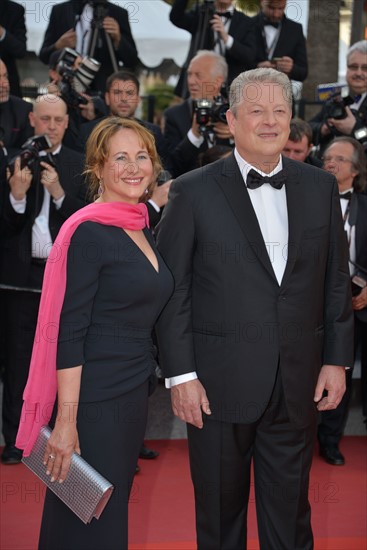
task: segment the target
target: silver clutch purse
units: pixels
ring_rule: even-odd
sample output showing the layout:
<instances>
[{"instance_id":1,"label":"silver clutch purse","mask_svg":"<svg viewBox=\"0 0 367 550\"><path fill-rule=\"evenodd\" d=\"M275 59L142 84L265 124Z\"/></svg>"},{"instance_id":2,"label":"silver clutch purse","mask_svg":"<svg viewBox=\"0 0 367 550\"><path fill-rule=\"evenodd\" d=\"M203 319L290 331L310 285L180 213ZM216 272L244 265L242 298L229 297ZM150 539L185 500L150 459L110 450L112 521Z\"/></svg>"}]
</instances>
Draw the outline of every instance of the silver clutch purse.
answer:
<instances>
[{"instance_id":1,"label":"silver clutch purse","mask_svg":"<svg viewBox=\"0 0 367 550\"><path fill-rule=\"evenodd\" d=\"M22 458L22 462L45 483L50 490L58 496L86 525L94 518L99 519L114 489L113 485L100 474L79 455L74 452L71 463L70 469L66 480L61 483L57 481L50 483L50 476L46 476L46 468L43 461L46 445L51 433L51 429L47 426L43 426L32 450L29 456Z\"/></svg>"}]
</instances>

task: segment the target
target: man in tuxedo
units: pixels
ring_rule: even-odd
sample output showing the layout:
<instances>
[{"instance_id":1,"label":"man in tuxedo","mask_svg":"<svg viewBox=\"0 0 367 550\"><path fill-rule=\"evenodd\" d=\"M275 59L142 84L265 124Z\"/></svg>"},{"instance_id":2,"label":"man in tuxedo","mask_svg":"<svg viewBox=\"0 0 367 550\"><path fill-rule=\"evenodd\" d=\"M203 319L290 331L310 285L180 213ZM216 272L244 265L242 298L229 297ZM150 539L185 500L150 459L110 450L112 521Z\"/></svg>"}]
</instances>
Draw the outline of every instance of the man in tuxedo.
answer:
<instances>
[{"instance_id":1,"label":"man in tuxedo","mask_svg":"<svg viewBox=\"0 0 367 550\"><path fill-rule=\"evenodd\" d=\"M176 95L187 98L189 93L186 80L186 71L191 60L199 50L205 49L214 51L225 58L228 66L228 86L240 72L254 67L253 33L252 32L251 19L233 7L233 0L216 0L212 3L206 2L199 4L187 11L188 0L174 0L170 14L170 20L174 25L191 33L192 37L188 56L180 75L179 81L175 90Z\"/></svg>"},{"instance_id":2,"label":"man in tuxedo","mask_svg":"<svg viewBox=\"0 0 367 550\"><path fill-rule=\"evenodd\" d=\"M343 136L334 139L325 150L324 157L324 169L336 177L338 184L344 228L347 238L349 249L349 267L353 293L352 304L354 312L355 330L355 353L360 349L361 365L362 399L363 416L367 416L367 271L367 226L366 161L363 146L350 136ZM348 414L348 407L352 389L352 370L347 370L347 378L346 391L340 404L335 410L321 412L321 420L318 426L318 438L321 455L328 464L340 466L345 464L345 459L339 448L339 444L342 437Z\"/></svg>"},{"instance_id":3,"label":"man in tuxedo","mask_svg":"<svg viewBox=\"0 0 367 550\"><path fill-rule=\"evenodd\" d=\"M49 22L39 56L44 63L48 64L50 56L54 51L67 47L73 48L82 56L92 53L94 58L100 62L101 66L91 85L91 89L104 92L106 79L109 75L122 66L134 71L138 63L137 49L131 32L127 11L111 2L107 2L103 9L108 14L99 21L100 7L97 2L88 0L70 0L53 6ZM94 53L90 51L91 39L96 25L98 29L101 23ZM107 42L111 42L112 51L111 53ZM115 67L113 59L117 62Z\"/></svg>"},{"instance_id":4,"label":"man in tuxedo","mask_svg":"<svg viewBox=\"0 0 367 550\"><path fill-rule=\"evenodd\" d=\"M191 61L187 73L188 88L190 96L182 103L168 108L164 114L164 133L170 152L170 161L174 177L180 175L197 167L200 154L204 152L212 145L216 144L229 145L232 136L225 121L218 120L213 123L211 116L208 124L199 125L195 107L196 101L202 99L212 101L221 94L221 90L227 78L228 68L225 59L214 52L207 50L200 50Z\"/></svg>"},{"instance_id":5,"label":"man in tuxedo","mask_svg":"<svg viewBox=\"0 0 367 550\"><path fill-rule=\"evenodd\" d=\"M347 66L346 79L348 86L349 93L348 97L343 99L345 106L345 116L342 118L334 118L329 116L330 101L326 102L321 110L310 122L313 132L313 139L315 144L319 146L319 156L321 157L326 147L335 137L342 136L349 136L356 139L366 146L367 142L367 40L362 40L352 45L347 52Z\"/></svg>"},{"instance_id":6,"label":"man in tuxedo","mask_svg":"<svg viewBox=\"0 0 367 550\"><path fill-rule=\"evenodd\" d=\"M287 18L285 14L286 4L286 0L260 0L261 11L251 19L254 31L255 47L255 66L260 67L270 67L285 73L290 79L302 82L307 78L308 66L306 46L306 41L303 34L302 25Z\"/></svg>"},{"instance_id":7,"label":"man in tuxedo","mask_svg":"<svg viewBox=\"0 0 367 550\"><path fill-rule=\"evenodd\" d=\"M288 138L292 109L291 83L284 73L265 68L242 73L231 84L228 123L235 140L235 150L231 156L180 177L172 184L169 200L158 228L158 247L175 280L175 290L158 322L158 337L161 363L171 394L174 413L187 422L191 472L195 491L198 550L238 550L246 547L246 518L250 485L250 464L253 459L260 549L310 550L313 546L309 504L307 496L318 410L334 409L341 400L345 387L345 367L352 364L353 319L347 257L335 177L317 168L282 157L281 153Z\"/></svg>"},{"instance_id":8,"label":"man in tuxedo","mask_svg":"<svg viewBox=\"0 0 367 550\"><path fill-rule=\"evenodd\" d=\"M3 238L3 248L0 274L1 294L4 306L1 318L5 346L4 355L5 362L3 408L3 431L5 446L1 459L4 464L15 464L21 461L21 451L14 447L19 424L22 404L22 395L27 379L37 319L44 269L49 252L59 230L66 219L85 204L86 191L82 175L84 162L83 156L63 146L62 141L68 123L67 108L63 100L57 96L49 94L38 98L29 116L35 135L47 135L51 143L50 149L40 153L31 166L22 167L18 156L12 171L8 170L8 189L1 219L1 227Z\"/></svg>"},{"instance_id":9,"label":"man in tuxedo","mask_svg":"<svg viewBox=\"0 0 367 550\"><path fill-rule=\"evenodd\" d=\"M19 77L16 60L22 58L26 55L26 39L25 12L24 8L20 3L9 0L2 0L0 14L0 57L6 65L8 70L11 94L17 96L21 96Z\"/></svg>"}]
</instances>

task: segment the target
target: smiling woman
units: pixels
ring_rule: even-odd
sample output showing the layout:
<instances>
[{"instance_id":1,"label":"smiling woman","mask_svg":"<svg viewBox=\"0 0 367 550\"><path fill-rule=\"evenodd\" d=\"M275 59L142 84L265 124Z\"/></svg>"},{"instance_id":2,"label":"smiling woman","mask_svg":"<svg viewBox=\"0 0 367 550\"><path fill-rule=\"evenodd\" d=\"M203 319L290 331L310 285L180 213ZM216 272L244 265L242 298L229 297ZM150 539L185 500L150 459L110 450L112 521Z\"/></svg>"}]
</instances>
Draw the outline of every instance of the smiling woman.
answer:
<instances>
[{"instance_id":1,"label":"smiling woman","mask_svg":"<svg viewBox=\"0 0 367 550\"><path fill-rule=\"evenodd\" d=\"M100 519L85 526L53 493L46 493L39 548L114 550L127 550L127 521L129 493L145 431L147 412L147 401L156 366L152 341L153 327L172 290L172 277L156 249L147 224L147 210L144 202L150 193L157 174L161 168L152 135L135 121L109 117L95 127L87 143L87 172L93 194L101 187L97 200L65 223L52 251L55 260L47 264L42 296L48 296L41 302L39 320L41 328L51 320L59 319L58 342L34 342L33 357L41 358L44 349L54 345L54 360L47 362L47 369L57 371L57 402L50 425L53 429L44 454L44 467L53 482L63 482L67 477L73 450L78 452L116 488ZM45 362L34 360L25 394L26 404L38 402L42 411L42 402L52 403L52 390L35 381L44 379L41 369ZM33 443L24 424L18 434L17 444L28 454ZM32 433L38 430L34 419Z\"/></svg>"}]
</instances>

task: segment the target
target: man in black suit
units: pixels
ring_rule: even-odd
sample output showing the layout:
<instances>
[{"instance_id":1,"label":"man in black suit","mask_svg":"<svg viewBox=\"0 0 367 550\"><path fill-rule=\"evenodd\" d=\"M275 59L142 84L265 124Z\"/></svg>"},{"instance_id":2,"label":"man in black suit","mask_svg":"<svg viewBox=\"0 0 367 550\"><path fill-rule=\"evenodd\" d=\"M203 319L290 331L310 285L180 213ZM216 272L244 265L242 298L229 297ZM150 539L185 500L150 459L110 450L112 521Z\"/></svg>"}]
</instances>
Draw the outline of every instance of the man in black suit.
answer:
<instances>
[{"instance_id":1,"label":"man in black suit","mask_svg":"<svg viewBox=\"0 0 367 550\"><path fill-rule=\"evenodd\" d=\"M302 25L287 18L285 14L286 0L260 0L261 11L251 19L254 28L255 44L255 66L260 67L271 67L285 73L290 79L302 82L307 78L308 66L306 46L306 42L303 32Z\"/></svg>"},{"instance_id":2,"label":"man in black suit","mask_svg":"<svg viewBox=\"0 0 367 550\"><path fill-rule=\"evenodd\" d=\"M10 86L8 70L2 59L0 59L0 146L5 147L8 157L11 157L33 133L32 128L30 125L28 116L32 109L32 104L10 94Z\"/></svg>"},{"instance_id":3,"label":"man in black suit","mask_svg":"<svg viewBox=\"0 0 367 550\"><path fill-rule=\"evenodd\" d=\"M336 177L338 184L343 221L349 247L349 266L353 292L352 304L354 309L355 329L355 352L360 348L361 365L362 399L363 415L367 417L367 224L366 161L363 147L359 142L348 136L335 138L326 149L324 155L324 169ZM352 389L352 370L348 370L346 391L340 404L335 410L322 412L318 430L318 438L320 449L320 454L329 464L341 466L345 464L345 459L339 448L339 445L347 419L349 402Z\"/></svg>"},{"instance_id":4,"label":"man in black suit","mask_svg":"<svg viewBox=\"0 0 367 550\"><path fill-rule=\"evenodd\" d=\"M191 60L199 50L205 49L214 51L225 58L228 66L228 86L240 72L254 67L254 57L252 27L250 23L251 19L233 7L233 0L214 0L213 4L205 2L199 6L198 2L195 7L187 11L188 0L174 0L170 14L170 20L174 25L191 33L192 37L188 56L183 68L175 91L176 95L187 98L188 94L186 79L186 71Z\"/></svg>"},{"instance_id":5,"label":"man in black suit","mask_svg":"<svg viewBox=\"0 0 367 550\"><path fill-rule=\"evenodd\" d=\"M228 68L224 58L212 51L206 50L200 50L192 59L188 68L187 77L189 96L183 103L168 108L164 114L164 134L169 148L171 165L174 177L180 175L197 167L200 154L205 151L213 144L229 145L232 137L226 122L218 120L213 124L210 116L209 124L199 126L195 109L195 101L202 99L206 99L210 101L219 96L228 74Z\"/></svg>"},{"instance_id":6,"label":"man in black suit","mask_svg":"<svg viewBox=\"0 0 367 550\"><path fill-rule=\"evenodd\" d=\"M246 516L250 485L250 463L253 458L260 549L310 550L313 546L309 504L307 496L318 410L334 409L342 397L345 387L345 367L352 364L353 319L347 257L335 177L316 168L280 156L288 136L292 109L291 84L286 75L272 69L256 69L242 74L233 81L230 92L230 109L227 113L228 123L235 140L235 152L230 156L176 179L171 187L169 200L158 228L158 247L175 280L175 290L157 324L161 364L171 390L173 411L187 423L191 472L195 490L198 549L232 550L246 547Z\"/></svg>"},{"instance_id":7,"label":"man in black suit","mask_svg":"<svg viewBox=\"0 0 367 550\"><path fill-rule=\"evenodd\" d=\"M85 205L86 191L82 175L84 162L83 156L63 146L62 141L68 122L66 103L57 96L49 94L38 98L30 115L30 122L36 135L46 134L51 142L51 148L39 156L31 167L22 168L18 157L15 163L13 176L8 172L8 189L1 219L1 227L3 238L2 260L0 273L1 293L4 305L1 318L3 325L5 347L4 354L5 362L3 406L3 433L6 445L1 458L4 464L14 464L21 461L21 453L14 445L20 419L23 392L27 379L36 325L44 268L50 249L63 222L74 212Z\"/></svg>"},{"instance_id":8,"label":"man in black suit","mask_svg":"<svg viewBox=\"0 0 367 550\"><path fill-rule=\"evenodd\" d=\"M8 70L11 94L21 97L19 77L16 60L22 58L26 55L26 30L24 13L25 13L24 7L20 3L9 0L2 0L0 14L0 56L6 65Z\"/></svg>"},{"instance_id":9,"label":"man in black suit","mask_svg":"<svg viewBox=\"0 0 367 550\"><path fill-rule=\"evenodd\" d=\"M349 96L342 101L345 103L345 117L340 119L334 118L329 116L330 100L326 103L318 114L309 122L313 130L313 140L319 149L318 153L321 158L326 147L335 137L342 136L350 136L365 144L367 143L367 40L362 40L352 45L347 52L347 66L346 79L349 91Z\"/></svg>"},{"instance_id":10,"label":"man in black suit","mask_svg":"<svg viewBox=\"0 0 367 550\"><path fill-rule=\"evenodd\" d=\"M123 65L131 70L135 69L138 63L138 54L130 28L127 10L107 1L104 7L107 11L107 16L103 20L93 57L100 62L101 66L91 85L91 89L104 92L106 79L111 73L117 70L119 66ZM82 55L89 54L89 50L94 22L98 22L95 15L94 2L78 0L74 1L70 0L56 5L52 9L49 22L39 56L44 63L48 64L50 56L54 51L67 47L73 48ZM114 68L107 42L109 36L112 44L113 56L117 63Z\"/></svg>"}]
</instances>

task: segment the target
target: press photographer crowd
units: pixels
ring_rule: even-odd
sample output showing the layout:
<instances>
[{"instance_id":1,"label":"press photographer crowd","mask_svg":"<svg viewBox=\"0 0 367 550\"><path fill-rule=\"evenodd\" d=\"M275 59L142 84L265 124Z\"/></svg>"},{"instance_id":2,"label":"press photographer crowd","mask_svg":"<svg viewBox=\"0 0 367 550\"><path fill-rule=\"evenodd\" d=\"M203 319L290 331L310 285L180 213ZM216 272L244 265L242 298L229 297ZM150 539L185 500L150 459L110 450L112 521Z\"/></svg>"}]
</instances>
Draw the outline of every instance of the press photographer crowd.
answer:
<instances>
[{"instance_id":1,"label":"press photographer crowd","mask_svg":"<svg viewBox=\"0 0 367 550\"><path fill-rule=\"evenodd\" d=\"M61 330L55 340L54 387L56 403L47 420L53 430L44 450L45 467L52 478L65 481L73 452L79 452L106 477L130 488L138 458L156 458L159 454L144 445L147 398L158 378L171 388L174 413L189 424L190 447L198 517L204 513L198 489L196 457L201 454L191 426L203 427L184 405L197 399L204 420L212 414L200 382L216 395L211 376L221 376L222 369L214 365L212 374L200 368L201 340L212 340L213 361L235 362L227 339L225 354L217 341L227 338L224 327L215 334L201 330L200 321L221 322L213 303L231 302L230 293L249 293L233 286L240 280L227 278L225 289L214 275L216 267L205 266L198 242L218 238L214 226L222 227L224 244L237 223L227 212L246 190L250 219L239 222L257 225L254 240L281 242L292 218L289 179L310 180L310 201L316 205L318 198L313 182L320 182L320 202L329 221L313 206L320 227L301 228L321 258L326 257L325 288L316 294L321 310L316 321L303 318L304 333L313 329L326 356L313 373L327 366L345 370L345 391L338 406L318 406L316 428L307 427L309 452L316 437L320 456L330 465L348 465L339 447L347 420L355 360L361 365L362 416L367 418L367 40L356 41L347 51L345 84L317 84L320 111L308 121L295 117L291 81L304 82L308 74L307 43L301 24L286 17L287 0L261 0L258 14L250 18L240 11L233 0L172 0L170 22L191 34L190 47L175 89L173 103L164 111L161 125L137 117L141 103L139 45L134 42L127 10L108 0L71 0L54 4L38 57L48 68L48 88L31 102L23 100L16 60L26 55L25 3L3 0L0 12L0 269L1 328L0 365L3 384L2 431L5 443L1 458L3 465L18 465L33 447L22 423L22 407L35 407L41 398L29 400L42 385L35 359L50 352L38 349L40 318L57 298L56 279L63 299L55 318ZM85 526L62 508L64 504L46 496L39 548L127 548L127 488L126 502L111 500L99 521ZM132 427L122 429L121 451L128 459L112 467L105 464L114 451L115 432L106 428L112 400L120 408L132 401L140 406ZM268 401L278 396L291 418L287 393L292 386L280 342L273 376ZM63 274L51 272L52 244L64 238L72 223ZM98 428L82 424L83 406L96 401L105 413ZM176 341L175 354L196 359L195 367L171 368L165 337ZM237 181L238 167L243 175L241 191L223 190L221 206L217 197L226 175ZM265 101L252 90L265 90L268 83L283 90L282 99ZM208 535L198 519L199 549L222 548ZM333 261L348 278L328 295ZM79 412L66 423L60 412L63 400L79 403ZM274 281L278 288L267 308L275 309L287 277L293 276L287 264L284 277ZM326 353L331 340L338 340L338 329L329 328L333 324L350 327L340 339L340 351ZM286 539L268 540L263 525L263 548L291 548ZM102 446L104 457L95 449L94 430L102 437L107 430L111 441ZM207 309L198 315L199 297L217 291L202 307ZM121 215L98 206L124 203ZM308 205L301 195L296 201L299 219ZM267 282L249 277L250 287L262 284L262 293L267 294ZM99 256L92 260L84 253L93 242ZM194 333L191 352L184 350L187 334ZM212 397L214 419L203 424L215 425L217 400ZM267 208L284 193L275 213ZM228 369L228 376L244 381L238 371ZM314 374L304 388L321 383ZM321 387L320 404L332 386ZM275 184L278 170L289 178ZM248 300L248 308L267 309ZM203 203L193 181L207 197ZM324 236L333 245L324 252ZM211 216L213 232L203 222ZM228 419L218 424L243 425ZM221 379L216 384L230 387L231 383ZM116 515L124 525L116 531ZM278 156L268 153L273 142ZM346 342L352 342L347 352L341 351ZM228 226L223 226L222 215L228 216ZM78 260L75 246L83 247ZM167 317L180 305L177 316ZM277 199L265 194L269 187ZM255 419L255 432L263 420ZM248 178L255 172L253 188Z\"/></svg>"}]
</instances>

